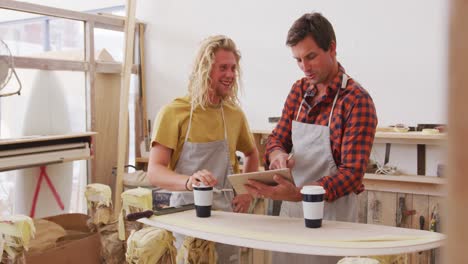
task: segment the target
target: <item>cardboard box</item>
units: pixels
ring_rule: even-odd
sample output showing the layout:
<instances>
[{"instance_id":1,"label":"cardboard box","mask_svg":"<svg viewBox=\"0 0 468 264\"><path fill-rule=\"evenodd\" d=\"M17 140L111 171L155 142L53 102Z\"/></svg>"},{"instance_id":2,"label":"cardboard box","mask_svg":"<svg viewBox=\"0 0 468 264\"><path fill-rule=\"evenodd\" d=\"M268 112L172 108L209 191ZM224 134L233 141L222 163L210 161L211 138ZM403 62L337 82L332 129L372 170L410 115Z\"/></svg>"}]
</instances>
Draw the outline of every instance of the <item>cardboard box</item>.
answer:
<instances>
[{"instance_id":1,"label":"cardboard box","mask_svg":"<svg viewBox=\"0 0 468 264\"><path fill-rule=\"evenodd\" d=\"M54 222L58 224L68 231L78 231L79 235L73 236L66 240L61 242L55 247L42 252L30 253L26 253L26 264L41 264L46 263L51 264L55 263L66 264L80 264L84 263L89 264L101 264L101 259L100 255L101 247L100 239L98 233L91 233L86 223L89 217L83 214L65 214L44 218L45 219Z\"/></svg>"}]
</instances>

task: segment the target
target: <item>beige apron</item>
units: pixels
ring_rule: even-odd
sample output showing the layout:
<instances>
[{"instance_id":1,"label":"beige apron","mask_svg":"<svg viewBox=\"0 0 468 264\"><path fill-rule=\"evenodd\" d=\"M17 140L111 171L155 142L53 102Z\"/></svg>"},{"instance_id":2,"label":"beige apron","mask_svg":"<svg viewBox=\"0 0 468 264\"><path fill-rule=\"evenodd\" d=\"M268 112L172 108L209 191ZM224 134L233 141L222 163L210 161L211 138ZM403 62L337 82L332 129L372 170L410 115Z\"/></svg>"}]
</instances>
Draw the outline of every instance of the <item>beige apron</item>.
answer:
<instances>
[{"instance_id":1,"label":"beige apron","mask_svg":"<svg viewBox=\"0 0 468 264\"><path fill-rule=\"evenodd\" d=\"M302 186L307 183L313 182L324 176L335 174L338 170L332 155L330 141L330 132L329 127L336 102L341 89L345 89L348 81L348 76L343 74L342 84L334 99L329 119L327 126L303 123L297 121L300 112L307 93L303 98L299 108L298 114L292 124L292 139L295 164L292 171L296 186ZM357 196L354 192L331 202L325 202L323 219L340 221L353 222L357 222ZM299 263L336 264L340 258L336 257L332 257L309 255L274 252L272 257L273 263L283 263L294 264ZM280 212L280 216L285 216L303 218L302 202L293 202L283 201Z\"/></svg>"},{"instance_id":2,"label":"beige apron","mask_svg":"<svg viewBox=\"0 0 468 264\"><path fill-rule=\"evenodd\" d=\"M231 204L233 196L232 187L227 179L227 175L232 174L233 170L230 161L229 145L227 139L227 130L224 115L223 106L221 105L221 112L223 120L224 130L224 140L202 143L188 142L188 138L191 128L193 112L193 103L190 112L189 122L181 154L175 168L175 172L187 175L191 175L200 170L205 169L211 172L218 182L213 193L213 202L212 209L232 212L232 206ZM239 258L238 254L239 250L237 247L223 244L216 243L216 248L218 255L218 263L237 263ZM174 206L194 203L193 192L173 192L170 199L170 206ZM179 248L183 241L183 236L179 234L174 234L177 240L175 245ZM231 191L218 191L228 189Z\"/></svg>"}]
</instances>

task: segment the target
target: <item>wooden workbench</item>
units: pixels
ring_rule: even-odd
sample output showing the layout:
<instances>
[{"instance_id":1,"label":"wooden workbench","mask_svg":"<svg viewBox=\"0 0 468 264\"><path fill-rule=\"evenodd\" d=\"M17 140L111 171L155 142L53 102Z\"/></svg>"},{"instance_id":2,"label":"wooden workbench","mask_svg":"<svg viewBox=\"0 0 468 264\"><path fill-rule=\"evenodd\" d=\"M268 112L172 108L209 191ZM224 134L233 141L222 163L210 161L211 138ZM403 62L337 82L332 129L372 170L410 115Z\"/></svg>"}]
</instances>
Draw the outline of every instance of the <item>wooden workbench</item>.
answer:
<instances>
[{"instance_id":1,"label":"wooden workbench","mask_svg":"<svg viewBox=\"0 0 468 264\"><path fill-rule=\"evenodd\" d=\"M324 221L322 227L317 229L305 228L303 218L293 218L259 215L233 213L217 211L213 211L211 218L197 218L193 210L173 214L141 219L139 221L145 224L190 236L212 241L239 246L266 250L304 254L317 255L344 256L364 256L398 254L421 251L441 247L446 236L438 233L419 230L376 225L328 221Z\"/></svg>"}]
</instances>

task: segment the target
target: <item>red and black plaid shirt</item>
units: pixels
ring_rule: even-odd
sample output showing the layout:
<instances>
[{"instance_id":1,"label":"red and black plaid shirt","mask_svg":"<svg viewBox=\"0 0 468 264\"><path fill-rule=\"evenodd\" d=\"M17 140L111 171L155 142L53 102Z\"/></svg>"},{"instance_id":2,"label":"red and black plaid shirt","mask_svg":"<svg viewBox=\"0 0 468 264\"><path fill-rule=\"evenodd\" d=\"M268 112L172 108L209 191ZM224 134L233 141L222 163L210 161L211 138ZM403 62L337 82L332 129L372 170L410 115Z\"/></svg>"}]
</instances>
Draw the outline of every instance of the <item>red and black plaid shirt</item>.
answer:
<instances>
[{"instance_id":1,"label":"red and black plaid shirt","mask_svg":"<svg viewBox=\"0 0 468 264\"><path fill-rule=\"evenodd\" d=\"M322 177L317 181L327 190L325 199L329 202L353 192L357 194L364 190L362 179L366 169L374 138L377 124L377 117L373 101L369 94L354 79L349 79L346 88L341 90L336 103L330 125L330 138L332 154L338 169L336 174ZM277 149L281 149L289 153L292 148L291 132L292 122L296 117L302 99L306 90L313 95L317 94L317 88L308 82L307 78L302 78L294 84L286 100L280 120L268 139L266 146L265 161L269 163L268 157L271 152ZM327 126L334 98L337 92L341 87L342 76L345 71L343 67L339 64L339 72L327 88L325 94L317 100L316 104L312 105L312 96L307 97L297 121L301 122ZM312 107L307 115L308 108L305 103Z\"/></svg>"}]
</instances>

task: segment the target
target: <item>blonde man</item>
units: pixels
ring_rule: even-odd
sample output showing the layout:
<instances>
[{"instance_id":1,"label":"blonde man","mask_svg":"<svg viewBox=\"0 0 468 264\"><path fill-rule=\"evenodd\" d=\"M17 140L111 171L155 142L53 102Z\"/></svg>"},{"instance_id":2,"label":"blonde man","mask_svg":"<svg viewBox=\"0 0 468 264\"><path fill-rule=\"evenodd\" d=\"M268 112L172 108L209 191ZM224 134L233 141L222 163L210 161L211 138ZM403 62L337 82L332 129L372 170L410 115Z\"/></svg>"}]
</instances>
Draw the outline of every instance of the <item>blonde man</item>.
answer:
<instances>
[{"instance_id":1,"label":"blonde man","mask_svg":"<svg viewBox=\"0 0 468 264\"><path fill-rule=\"evenodd\" d=\"M150 181L153 185L175 192L171 195L170 206L193 203L192 184L199 185L199 181L223 191L213 193L213 209L226 211L243 212L247 211L251 201L251 195L240 195L233 197L232 189L227 178L228 174L240 172L235 152L239 151L245 154L244 171L248 172L258 170L258 153L252 138L249 127L244 114L238 105L238 95L240 76L240 54L232 40L224 36L212 36L203 41L196 57L189 83L188 95L174 100L160 111L156 119L149 160L148 173ZM218 246L219 263L229 263L237 261L232 249L222 249Z\"/></svg>"}]
</instances>

